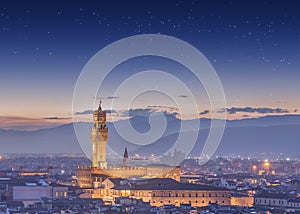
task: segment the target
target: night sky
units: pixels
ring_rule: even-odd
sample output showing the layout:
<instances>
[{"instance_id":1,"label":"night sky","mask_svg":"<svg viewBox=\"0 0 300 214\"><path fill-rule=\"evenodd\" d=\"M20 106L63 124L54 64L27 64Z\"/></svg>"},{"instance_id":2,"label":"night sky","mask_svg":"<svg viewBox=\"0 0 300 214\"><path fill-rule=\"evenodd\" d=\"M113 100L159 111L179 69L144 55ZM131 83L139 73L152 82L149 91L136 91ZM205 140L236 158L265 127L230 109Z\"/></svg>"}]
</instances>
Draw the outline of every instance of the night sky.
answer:
<instances>
[{"instance_id":1,"label":"night sky","mask_svg":"<svg viewBox=\"0 0 300 214\"><path fill-rule=\"evenodd\" d=\"M0 11L0 88L1 103L0 108L0 119L1 127L22 122L40 124L51 123L54 119L56 123L65 123L72 114L72 94L77 79L84 66L94 54L107 45L125 37L141 34L163 34L176 37L188 42L200 50L213 65L221 80L226 94L228 108L238 111L242 114L250 112L244 107L250 107L252 112L260 114L261 108L268 108L275 113L297 113L299 107L300 77L300 1L102 1L63 2L47 1L8 1L1 2ZM141 68L149 67L154 59L142 59ZM122 76L117 71L111 78L111 83L118 83L113 79ZM152 103L136 104L135 107L144 107ZM199 111L204 111L209 107L204 104ZM178 75L188 79L184 71ZM111 96L108 88L107 93L101 96ZM197 85L191 89L197 93ZM130 73L129 68L122 71ZM153 63L159 67L159 61ZM50 120L44 121L45 116Z\"/></svg>"}]
</instances>

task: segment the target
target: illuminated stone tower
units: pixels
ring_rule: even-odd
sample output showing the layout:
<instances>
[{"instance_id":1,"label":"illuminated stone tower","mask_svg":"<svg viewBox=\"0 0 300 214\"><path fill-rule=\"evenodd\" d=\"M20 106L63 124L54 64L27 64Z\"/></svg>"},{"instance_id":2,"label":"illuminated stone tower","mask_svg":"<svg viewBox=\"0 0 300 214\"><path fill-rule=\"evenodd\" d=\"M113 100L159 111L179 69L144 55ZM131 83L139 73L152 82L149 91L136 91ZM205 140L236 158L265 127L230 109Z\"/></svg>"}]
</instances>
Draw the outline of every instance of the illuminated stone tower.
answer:
<instances>
[{"instance_id":1,"label":"illuminated stone tower","mask_svg":"<svg viewBox=\"0 0 300 214\"><path fill-rule=\"evenodd\" d=\"M92 157L92 167L99 168L107 168L106 155L106 144L108 140L108 129L106 125L106 112L102 110L101 106L101 102L100 100L99 108L93 112L93 114L94 126L91 128L90 135L93 146Z\"/></svg>"}]
</instances>

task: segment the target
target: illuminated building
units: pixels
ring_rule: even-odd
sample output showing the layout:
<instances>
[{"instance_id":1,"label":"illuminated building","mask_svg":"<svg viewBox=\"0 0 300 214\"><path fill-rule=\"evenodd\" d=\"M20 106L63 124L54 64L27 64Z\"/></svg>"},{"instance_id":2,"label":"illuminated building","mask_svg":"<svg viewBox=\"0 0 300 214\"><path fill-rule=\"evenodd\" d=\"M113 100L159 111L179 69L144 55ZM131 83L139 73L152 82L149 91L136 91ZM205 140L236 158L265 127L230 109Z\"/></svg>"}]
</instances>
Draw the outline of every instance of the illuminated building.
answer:
<instances>
[{"instance_id":1,"label":"illuminated building","mask_svg":"<svg viewBox=\"0 0 300 214\"><path fill-rule=\"evenodd\" d=\"M173 204L177 206L187 203L193 206L205 206L211 203L216 203L226 205L230 205L230 191L224 188L202 185L198 184L180 183L180 167L164 165L130 166L128 150L125 148L123 159L123 165L119 166L108 166L106 158L106 145L108 138L108 129L106 125L106 113L102 110L100 102L99 108L93 113L94 119L94 125L91 130L91 140L93 145L92 158L92 166L80 166L77 171L78 179L78 183L84 193L81 197L97 198L101 198L107 203L114 203L115 199L119 197L126 196L133 198L140 199L155 206L161 206L167 204ZM130 178L138 178L136 181Z\"/></svg>"},{"instance_id":2,"label":"illuminated building","mask_svg":"<svg viewBox=\"0 0 300 214\"><path fill-rule=\"evenodd\" d=\"M104 198L102 199L107 203L113 203L116 198L121 197L128 197L137 199L141 199L146 202L150 202L151 206L162 206L168 204L173 204L177 206L181 204L191 204L191 206L206 206L211 203L216 203L222 205L231 205L231 191L224 188L204 185L197 184L183 183L167 178L157 178L142 180L131 180L116 178L107 178L101 183L102 188L94 189L92 191L94 197Z\"/></svg>"},{"instance_id":3,"label":"illuminated building","mask_svg":"<svg viewBox=\"0 0 300 214\"><path fill-rule=\"evenodd\" d=\"M106 144L108 140L108 129L106 125L106 112L102 110L101 106L101 102L100 102L98 110L93 111L94 126L91 128L90 133L91 140L93 145L92 154L92 167L96 168L100 168L104 169L107 168L106 155Z\"/></svg>"},{"instance_id":4,"label":"illuminated building","mask_svg":"<svg viewBox=\"0 0 300 214\"><path fill-rule=\"evenodd\" d=\"M162 164L156 165L152 165L130 166L128 151L126 147L125 149L123 161L123 165L119 166L108 166L106 158L106 146L108 139L108 129L106 123L106 112L102 110L100 101L98 109L93 112L93 127L91 128L90 135L93 147L92 148L92 166L79 166L77 170L78 179L78 183L81 188L88 188L95 187L97 188L104 178L110 177L125 178L130 178L134 177L143 178L153 178L157 177L162 178L171 178L175 180L180 181L180 166L171 166Z\"/></svg>"}]
</instances>

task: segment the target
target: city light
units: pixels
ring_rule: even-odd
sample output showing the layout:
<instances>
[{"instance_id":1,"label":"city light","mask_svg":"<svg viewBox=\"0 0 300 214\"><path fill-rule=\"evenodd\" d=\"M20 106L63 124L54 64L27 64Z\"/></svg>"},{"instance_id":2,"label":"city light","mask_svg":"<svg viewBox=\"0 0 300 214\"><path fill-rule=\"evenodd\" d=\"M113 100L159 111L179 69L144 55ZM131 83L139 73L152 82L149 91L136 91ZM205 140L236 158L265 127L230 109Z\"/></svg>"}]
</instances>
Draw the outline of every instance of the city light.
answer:
<instances>
[{"instance_id":1,"label":"city light","mask_svg":"<svg viewBox=\"0 0 300 214\"><path fill-rule=\"evenodd\" d=\"M264 162L263 166L264 164L264 167L270 167L270 162Z\"/></svg>"}]
</instances>

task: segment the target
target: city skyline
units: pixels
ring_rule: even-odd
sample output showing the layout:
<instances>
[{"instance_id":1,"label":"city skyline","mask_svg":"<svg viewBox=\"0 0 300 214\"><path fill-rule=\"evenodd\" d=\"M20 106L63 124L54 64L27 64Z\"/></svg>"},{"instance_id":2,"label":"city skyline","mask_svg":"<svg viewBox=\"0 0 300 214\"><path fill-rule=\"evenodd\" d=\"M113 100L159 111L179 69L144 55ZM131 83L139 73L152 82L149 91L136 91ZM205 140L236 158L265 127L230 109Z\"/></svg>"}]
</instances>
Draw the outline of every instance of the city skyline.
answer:
<instances>
[{"instance_id":1,"label":"city skyline","mask_svg":"<svg viewBox=\"0 0 300 214\"><path fill-rule=\"evenodd\" d=\"M0 9L0 185L0 213L188 213L192 214L209 213L266 213L291 214L300 213L300 156L298 151L300 135L300 104L299 100L300 84L300 0L214 0L210 1L188 0L144 1L135 0L85 1L61 1L13 0L1 2Z\"/></svg>"}]
</instances>

